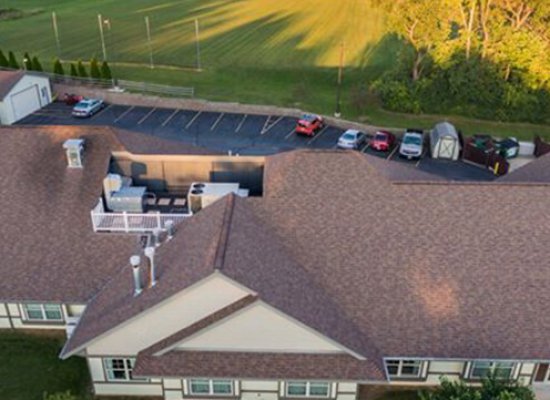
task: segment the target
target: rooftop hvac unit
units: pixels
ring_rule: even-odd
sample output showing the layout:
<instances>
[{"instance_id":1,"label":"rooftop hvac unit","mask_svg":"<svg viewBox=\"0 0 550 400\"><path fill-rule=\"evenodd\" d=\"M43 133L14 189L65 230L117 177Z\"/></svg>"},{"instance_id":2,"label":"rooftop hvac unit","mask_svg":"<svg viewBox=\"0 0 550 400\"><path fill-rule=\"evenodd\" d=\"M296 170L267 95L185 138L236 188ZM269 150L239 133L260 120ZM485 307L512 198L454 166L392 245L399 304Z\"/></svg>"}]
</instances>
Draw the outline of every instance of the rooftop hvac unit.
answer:
<instances>
[{"instance_id":1,"label":"rooftop hvac unit","mask_svg":"<svg viewBox=\"0 0 550 400\"><path fill-rule=\"evenodd\" d=\"M107 208L112 211L117 212L132 212L143 213L145 197L146 187L137 187L132 186L132 179L118 174L108 174L103 181L104 194Z\"/></svg>"},{"instance_id":2,"label":"rooftop hvac unit","mask_svg":"<svg viewBox=\"0 0 550 400\"><path fill-rule=\"evenodd\" d=\"M191 212L196 212L209 205L226 195L232 193L242 197L247 197L250 192L246 189L240 189L238 183L193 183L190 188L188 194L188 204Z\"/></svg>"}]
</instances>

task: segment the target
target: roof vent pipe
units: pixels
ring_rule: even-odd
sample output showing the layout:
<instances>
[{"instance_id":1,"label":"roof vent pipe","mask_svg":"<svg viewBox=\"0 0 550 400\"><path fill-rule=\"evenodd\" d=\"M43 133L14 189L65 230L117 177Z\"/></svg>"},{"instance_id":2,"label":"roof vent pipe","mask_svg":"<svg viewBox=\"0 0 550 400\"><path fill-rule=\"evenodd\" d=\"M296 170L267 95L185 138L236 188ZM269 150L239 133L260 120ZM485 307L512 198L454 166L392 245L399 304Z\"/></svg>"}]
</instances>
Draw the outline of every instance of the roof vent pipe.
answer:
<instances>
[{"instance_id":1,"label":"roof vent pipe","mask_svg":"<svg viewBox=\"0 0 550 400\"><path fill-rule=\"evenodd\" d=\"M155 257L155 247L149 246L145 248L144 252L149 261L149 281L148 287L151 288L156 285L156 281L155 262L154 255Z\"/></svg>"},{"instance_id":2,"label":"roof vent pipe","mask_svg":"<svg viewBox=\"0 0 550 400\"><path fill-rule=\"evenodd\" d=\"M174 228L174 224L173 220L167 220L165 223L165 228L167 232L168 238L168 240L171 240L173 237L175 232Z\"/></svg>"},{"instance_id":3,"label":"roof vent pipe","mask_svg":"<svg viewBox=\"0 0 550 400\"><path fill-rule=\"evenodd\" d=\"M162 229L158 228L157 228L153 230L154 242L156 247L158 247L161 245L161 241Z\"/></svg>"},{"instance_id":4,"label":"roof vent pipe","mask_svg":"<svg viewBox=\"0 0 550 400\"><path fill-rule=\"evenodd\" d=\"M130 263L132 266L133 277L134 283L134 296L138 296L142 291L141 275L140 270L140 266L141 260L140 256L136 255L135 255L131 257L130 258Z\"/></svg>"}]
</instances>

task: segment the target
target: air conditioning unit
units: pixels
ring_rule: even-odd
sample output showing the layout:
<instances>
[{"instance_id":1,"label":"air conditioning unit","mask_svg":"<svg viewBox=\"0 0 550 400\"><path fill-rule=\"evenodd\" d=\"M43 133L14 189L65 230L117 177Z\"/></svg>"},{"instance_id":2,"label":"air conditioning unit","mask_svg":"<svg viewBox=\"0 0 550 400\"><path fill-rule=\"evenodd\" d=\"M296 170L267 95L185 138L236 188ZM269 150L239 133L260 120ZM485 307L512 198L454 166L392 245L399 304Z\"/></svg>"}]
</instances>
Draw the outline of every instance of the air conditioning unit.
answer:
<instances>
[{"instance_id":1,"label":"air conditioning unit","mask_svg":"<svg viewBox=\"0 0 550 400\"><path fill-rule=\"evenodd\" d=\"M249 193L248 189L240 189L238 183L208 183L196 182L191 185L188 194L188 205L191 212L197 212L211 204L226 195L232 193L242 197L247 197Z\"/></svg>"},{"instance_id":2,"label":"air conditioning unit","mask_svg":"<svg viewBox=\"0 0 550 400\"><path fill-rule=\"evenodd\" d=\"M118 174L108 174L103 181L104 194L107 208L114 212L130 212L143 213L144 208L146 187L136 186L132 186L132 179Z\"/></svg>"}]
</instances>

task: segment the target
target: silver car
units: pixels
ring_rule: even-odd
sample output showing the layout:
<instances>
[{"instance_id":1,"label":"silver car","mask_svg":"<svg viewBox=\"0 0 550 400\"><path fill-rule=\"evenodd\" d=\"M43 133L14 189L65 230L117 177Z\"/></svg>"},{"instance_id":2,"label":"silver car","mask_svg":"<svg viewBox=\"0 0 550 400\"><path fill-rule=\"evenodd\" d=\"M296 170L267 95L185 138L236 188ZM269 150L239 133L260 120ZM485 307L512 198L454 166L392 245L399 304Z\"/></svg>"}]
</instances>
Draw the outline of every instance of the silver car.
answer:
<instances>
[{"instance_id":1,"label":"silver car","mask_svg":"<svg viewBox=\"0 0 550 400\"><path fill-rule=\"evenodd\" d=\"M422 156L423 150L423 133L416 131L407 131L404 135L400 145L399 151L399 155L408 159L419 158Z\"/></svg>"},{"instance_id":2,"label":"silver car","mask_svg":"<svg viewBox=\"0 0 550 400\"><path fill-rule=\"evenodd\" d=\"M338 148L347 149L358 149L366 143L366 136L364 133L357 130L349 129L342 134L339 139L337 145Z\"/></svg>"},{"instance_id":3,"label":"silver car","mask_svg":"<svg viewBox=\"0 0 550 400\"><path fill-rule=\"evenodd\" d=\"M99 99L83 99L75 105L72 111L72 115L75 117L89 117L100 111L104 106L103 100Z\"/></svg>"}]
</instances>

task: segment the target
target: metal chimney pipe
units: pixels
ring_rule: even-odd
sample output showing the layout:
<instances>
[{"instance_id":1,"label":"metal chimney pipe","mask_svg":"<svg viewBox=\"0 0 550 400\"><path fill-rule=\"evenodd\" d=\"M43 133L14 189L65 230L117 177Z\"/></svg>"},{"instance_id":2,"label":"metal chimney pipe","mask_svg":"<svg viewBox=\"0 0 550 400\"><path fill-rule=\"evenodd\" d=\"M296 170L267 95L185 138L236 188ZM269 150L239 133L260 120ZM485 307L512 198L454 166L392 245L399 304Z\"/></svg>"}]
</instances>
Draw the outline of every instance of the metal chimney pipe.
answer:
<instances>
[{"instance_id":1,"label":"metal chimney pipe","mask_svg":"<svg viewBox=\"0 0 550 400\"><path fill-rule=\"evenodd\" d=\"M133 276L134 284L134 296L138 296L142 291L141 277L140 268L141 259L139 255L135 255L131 257L130 258L130 263L132 267Z\"/></svg>"},{"instance_id":2,"label":"metal chimney pipe","mask_svg":"<svg viewBox=\"0 0 550 400\"><path fill-rule=\"evenodd\" d=\"M149 261L149 280L148 287L151 288L156 285L157 281L156 282L155 262L154 258L155 254L155 247L149 246L145 248L144 252Z\"/></svg>"},{"instance_id":3,"label":"metal chimney pipe","mask_svg":"<svg viewBox=\"0 0 550 400\"><path fill-rule=\"evenodd\" d=\"M168 238L168 240L171 240L173 238L174 234L174 224L173 220L167 220L165 223L165 228L167 232Z\"/></svg>"},{"instance_id":4,"label":"metal chimney pipe","mask_svg":"<svg viewBox=\"0 0 550 400\"><path fill-rule=\"evenodd\" d=\"M153 235L155 239L155 246L158 247L161 245L161 241L162 229L158 228L157 228L153 230Z\"/></svg>"}]
</instances>

